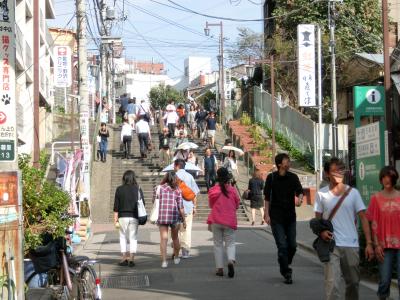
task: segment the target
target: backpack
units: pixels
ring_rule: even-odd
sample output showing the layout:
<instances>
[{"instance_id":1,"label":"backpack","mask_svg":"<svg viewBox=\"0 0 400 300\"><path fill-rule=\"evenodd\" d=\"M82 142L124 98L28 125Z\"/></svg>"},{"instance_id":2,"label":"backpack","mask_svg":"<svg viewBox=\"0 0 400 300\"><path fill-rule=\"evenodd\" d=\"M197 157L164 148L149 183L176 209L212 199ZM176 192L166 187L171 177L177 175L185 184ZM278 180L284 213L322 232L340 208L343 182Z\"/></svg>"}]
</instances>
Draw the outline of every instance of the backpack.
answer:
<instances>
[{"instance_id":1,"label":"backpack","mask_svg":"<svg viewBox=\"0 0 400 300\"><path fill-rule=\"evenodd\" d=\"M187 201L192 201L196 198L196 194L185 184L185 182L179 179L177 179L178 184L180 191L181 189L182 197Z\"/></svg>"}]
</instances>

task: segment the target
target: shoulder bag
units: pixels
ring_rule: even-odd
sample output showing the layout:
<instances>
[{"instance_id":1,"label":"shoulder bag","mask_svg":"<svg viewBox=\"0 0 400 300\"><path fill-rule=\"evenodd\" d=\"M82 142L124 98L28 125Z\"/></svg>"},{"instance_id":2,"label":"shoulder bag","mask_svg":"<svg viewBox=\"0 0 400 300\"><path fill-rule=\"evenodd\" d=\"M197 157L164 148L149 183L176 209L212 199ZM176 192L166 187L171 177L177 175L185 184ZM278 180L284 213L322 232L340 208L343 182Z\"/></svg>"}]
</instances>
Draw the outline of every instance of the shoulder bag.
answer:
<instances>
[{"instance_id":1,"label":"shoulder bag","mask_svg":"<svg viewBox=\"0 0 400 300\"><path fill-rule=\"evenodd\" d=\"M319 235L322 231L328 230L333 232L333 226L331 222L336 213L344 201L351 191L353 187L349 187L342 195L329 215L328 219L321 219L313 218L310 222L310 226L314 232L319 236L313 242L313 247L316 251L321 262L330 262L330 253L333 252L335 245L335 240L326 241L322 239Z\"/></svg>"},{"instance_id":2,"label":"shoulder bag","mask_svg":"<svg viewBox=\"0 0 400 300\"><path fill-rule=\"evenodd\" d=\"M139 225L145 225L147 221L147 214L140 191L140 186L138 189L138 200L137 204L138 212L138 221Z\"/></svg>"},{"instance_id":3,"label":"shoulder bag","mask_svg":"<svg viewBox=\"0 0 400 300\"><path fill-rule=\"evenodd\" d=\"M154 224L157 222L159 214L159 210L160 192L160 185L158 185L156 190L156 194L152 209L150 215L150 221L153 225Z\"/></svg>"}]
</instances>

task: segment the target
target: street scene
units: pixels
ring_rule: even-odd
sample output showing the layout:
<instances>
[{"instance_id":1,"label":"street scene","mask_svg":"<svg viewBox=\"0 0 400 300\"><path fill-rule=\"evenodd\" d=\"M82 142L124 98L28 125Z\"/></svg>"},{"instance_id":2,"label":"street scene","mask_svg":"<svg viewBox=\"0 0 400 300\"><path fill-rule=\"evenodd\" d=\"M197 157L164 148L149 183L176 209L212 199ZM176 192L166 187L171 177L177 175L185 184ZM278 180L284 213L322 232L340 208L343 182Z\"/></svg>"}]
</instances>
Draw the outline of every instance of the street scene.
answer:
<instances>
[{"instance_id":1,"label":"street scene","mask_svg":"<svg viewBox=\"0 0 400 300\"><path fill-rule=\"evenodd\" d=\"M336 1L230 0L209 1L177 0L5 0L0 3L0 275L0 300L73 299L325 299L329 300L400 299L400 126L399 23L400 7L395 0Z\"/></svg>"}]
</instances>

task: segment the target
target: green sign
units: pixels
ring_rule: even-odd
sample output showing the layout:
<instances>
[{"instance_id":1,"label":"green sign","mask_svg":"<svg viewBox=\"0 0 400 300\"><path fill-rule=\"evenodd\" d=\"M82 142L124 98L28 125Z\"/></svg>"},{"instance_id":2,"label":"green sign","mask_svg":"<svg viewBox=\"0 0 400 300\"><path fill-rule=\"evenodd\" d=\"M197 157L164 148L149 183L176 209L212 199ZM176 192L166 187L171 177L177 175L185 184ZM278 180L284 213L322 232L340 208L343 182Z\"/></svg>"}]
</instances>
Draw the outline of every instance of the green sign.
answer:
<instances>
[{"instance_id":1,"label":"green sign","mask_svg":"<svg viewBox=\"0 0 400 300\"><path fill-rule=\"evenodd\" d=\"M383 86L356 86L353 88L354 102L354 119L356 131L356 184L365 203L369 203L371 195L381 190L381 186L379 182L379 175L380 169L385 165L385 146L384 139L385 127L384 123L385 109L385 92Z\"/></svg>"},{"instance_id":2,"label":"green sign","mask_svg":"<svg viewBox=\"0 0 400 300\"><path fill-rule=\"evenodd\" d=\"M14 161L15 157L15 142L12 140L0 140L0 161Z\"/></svg>"},{"instance_id":3,"label":"green sign","mask_svg":"<svg viewBox=\"0 0 400 300\"><path fill-rule=\"evenodd\" d=\"M366 125L367 122L363 122L366 118L371 117L384 117L385 113L385 92L383 86L356 86L353 88L354 102L354 107L355 127L357 128L363 125Z\"/></svg>"}]
</instances>

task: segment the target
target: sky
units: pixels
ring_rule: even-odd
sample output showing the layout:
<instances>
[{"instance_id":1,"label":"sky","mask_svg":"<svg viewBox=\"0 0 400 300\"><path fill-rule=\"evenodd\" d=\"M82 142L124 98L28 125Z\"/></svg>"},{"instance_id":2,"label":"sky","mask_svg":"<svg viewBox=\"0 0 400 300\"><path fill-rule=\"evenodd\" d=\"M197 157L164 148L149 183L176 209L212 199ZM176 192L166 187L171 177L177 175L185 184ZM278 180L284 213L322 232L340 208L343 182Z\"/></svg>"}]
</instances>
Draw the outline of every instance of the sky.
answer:
<instances>
[{"instance_id":1,"label":"sky","mask_svg":"<svg viewBox=\"0 0 400 300\"><path fill-rule=\"evenodd\" d=\"M212 58L213 68L217 70L218 39L220 31L219 27L210 27L210 38L205 37L204 30L206 21L218 24L221 20L203 16L172 8L175 4L166 0L107 0L107 4L112 7L115 1L116 16L120 18L125 15L126 21L120 20L113 25L112 36L121 36L125 49L124 57L131 59L163 62L170 77L177 78L183 75L184 67L183 68L184 59L189 56L207 56ZM238 19L262 19L262 8L263 0L172 0L176 3L197 12L214 16ZM76 28L75 9L74 0L53 0L56 18L48 22L49 26L72 29ZM237 27L247 27L257 32L263 32L263 22L242 22L223 20L225 43L225 49L229 49L236 41L238 33ZM86 0L86 9L90 27L94 38L99 37L94 14L94 0ZM96 45L92 42L88 45L88 49L95 49Z\"/></svg>"}]
</instances>

